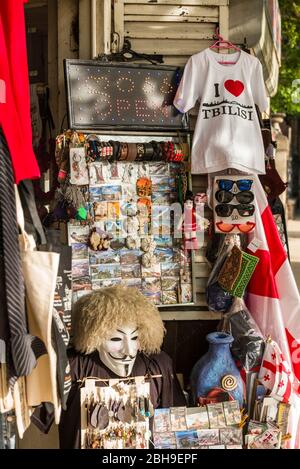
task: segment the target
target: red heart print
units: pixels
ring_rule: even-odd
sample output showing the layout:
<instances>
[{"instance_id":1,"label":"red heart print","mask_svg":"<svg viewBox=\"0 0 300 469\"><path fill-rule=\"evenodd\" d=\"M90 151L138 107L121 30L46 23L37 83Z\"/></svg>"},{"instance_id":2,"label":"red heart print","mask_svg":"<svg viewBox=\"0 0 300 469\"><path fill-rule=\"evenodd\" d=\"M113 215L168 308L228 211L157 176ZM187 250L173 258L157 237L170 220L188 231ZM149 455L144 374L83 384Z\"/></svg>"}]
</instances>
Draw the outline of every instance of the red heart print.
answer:
<instances>
[{"instance_id":1,"label":"red heart print","mask_svg":"<svg viewBox=\"0 0 300 469\"><path fill-rule=\"evenodd\" d=\"M236 97L237 97L243 92L244 88L244 84L240 81L236 80L237 81L232 80L229 80L225 81L224 85L227 91L228 91Z\"/></svg>"}]
</instances>

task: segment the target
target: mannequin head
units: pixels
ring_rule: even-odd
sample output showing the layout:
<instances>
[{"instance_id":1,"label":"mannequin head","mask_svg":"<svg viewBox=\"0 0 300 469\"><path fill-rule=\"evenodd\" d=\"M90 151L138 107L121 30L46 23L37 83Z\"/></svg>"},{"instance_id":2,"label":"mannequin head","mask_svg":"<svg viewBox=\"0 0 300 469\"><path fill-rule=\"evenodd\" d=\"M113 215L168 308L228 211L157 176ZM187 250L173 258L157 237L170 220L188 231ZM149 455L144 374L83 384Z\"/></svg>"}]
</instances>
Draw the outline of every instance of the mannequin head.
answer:
<instances>
[{"instance_id":1,"label":"mannequin head","mask_svg":"<svg viewBox=\"0 0 300 469\"><path fill-rule=\"evenodd\" d=\"M117 286L104 288L84 296L78 300L74 307L73 314L73 342L76 349L82 353L89 354L97 350L103 363L118 376L124 377L130 375L138 352L150 354L159 352L162 343L165 330L157 308L136 289L119 285Z\"/></svg>"}]
</instances>

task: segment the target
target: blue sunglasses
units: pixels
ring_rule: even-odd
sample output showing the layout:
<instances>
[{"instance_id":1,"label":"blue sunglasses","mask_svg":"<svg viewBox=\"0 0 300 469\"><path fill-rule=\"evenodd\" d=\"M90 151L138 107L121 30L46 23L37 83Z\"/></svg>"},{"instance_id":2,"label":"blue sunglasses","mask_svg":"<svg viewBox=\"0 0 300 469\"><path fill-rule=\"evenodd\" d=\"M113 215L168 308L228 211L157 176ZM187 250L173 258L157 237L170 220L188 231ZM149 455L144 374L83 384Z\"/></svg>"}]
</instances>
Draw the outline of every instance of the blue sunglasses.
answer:
<instances>
[{"instance_id":1,"label":"blue sunglasses","mask_svg":"<svg viewBox=\"0 0 300 469\"><path fill-rule=\"evenodd\" d=\"M219 184L219 189L227 191L230 191L235 183L236 185L240 191L249 191L251 188L253 181L254 180L246 179L240 179L235 181L227 179L222 179L215 181Z\"/></svg>"}]
</instances>

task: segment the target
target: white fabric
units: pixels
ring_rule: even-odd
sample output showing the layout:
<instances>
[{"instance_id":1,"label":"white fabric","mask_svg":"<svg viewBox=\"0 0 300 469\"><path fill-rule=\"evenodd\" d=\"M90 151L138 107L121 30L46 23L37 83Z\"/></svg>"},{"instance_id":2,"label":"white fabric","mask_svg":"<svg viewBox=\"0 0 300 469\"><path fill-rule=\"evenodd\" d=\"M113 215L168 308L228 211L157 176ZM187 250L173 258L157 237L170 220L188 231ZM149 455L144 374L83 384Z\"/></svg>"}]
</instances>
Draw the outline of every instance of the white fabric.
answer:
<instances>
[{"instance_id":1,"label":"white fabric","mask_svg":"<svg viewBox=\"0 0 300 469\"><path fill-rule=\"evenodd\" d=\"M264 387L270 390L270 395L276 399L286 402L289 402L291 396L293 380L293 374L288 363L285 359L278 345L275 341L271 340L267 342L265 349L261 367L259 372L258 379L263 383Z\"/></svg>"},{"instance_id":2,"label":"white fabric","mask_svg":"<svg viewBox=\"0 0 300 469\"><path fill-rule=\"evenodd\" d=\"M194 134L191 159L192 165L191 170L193 174L217 172L229 168L261 174L265 173L264 150L260 127L256 111L255 104L259 107L260 111L265 111L269 105L265 90L261 65L258 59L242 51L229 55L215 53L210 48L190 57L186 65L183 76L174 100L174 105L182 112L186 112L195 106L197 100L201 103ZM221 65L218 61L225 60L229 61L229 56L231 61L236 61L235 65Z\"/></svg>"},{"instance_id":3,"label":"white fabric","mask_svg":"<svg viewBox=\"0 0 300 469\"><path fill-rule=\"evenodd\" d=\"M55 421L58 425L60 419L61 407L57 384L57 355L52 343L51 333L53 306L57 275L60 255L58 253L35 250L36 246L33 237L28 235L24 229L24 216L18 192L15 187L17 215L18 224L21 230L20 241L21 261L26 291L26 298L28 325L29 333L41 339L45 345L48 353L39 357L37 361L37 365L26 379L26 397L28 406L36 406L43 402L50 402L54 404Z\"/></svg>"},{"instance_id":4,"label":"white fabric","mask_svg":"<svg viewBox=\"0 0 300 469\"><path fill-rule=\"evenodd\" d=\"M300 299L299 294L288 259L285 259L275 276L275 280L279 298L275 298L248 293L247 296L247 305L253 317L262 332L267 337L269 334L275 342L279 345L281 351L291 370L295 369L295 365L299 364L300 322ZM292 390L290 401L291 407L289 418L288 430L292 437L288 442L288 448L300 448L300 395ZM269 250L264 227L261 217L257 216L255 230L248 235L248 243L255 238L260 241L260 249L267 251ZM265 194L257 176L256 189L256 213L262 214L268 207L268 203ZM288 331L296 340L295 348L291 350L287 338ZM295 385L297 380L293 376Z\"/></svg>"}]
</instances>

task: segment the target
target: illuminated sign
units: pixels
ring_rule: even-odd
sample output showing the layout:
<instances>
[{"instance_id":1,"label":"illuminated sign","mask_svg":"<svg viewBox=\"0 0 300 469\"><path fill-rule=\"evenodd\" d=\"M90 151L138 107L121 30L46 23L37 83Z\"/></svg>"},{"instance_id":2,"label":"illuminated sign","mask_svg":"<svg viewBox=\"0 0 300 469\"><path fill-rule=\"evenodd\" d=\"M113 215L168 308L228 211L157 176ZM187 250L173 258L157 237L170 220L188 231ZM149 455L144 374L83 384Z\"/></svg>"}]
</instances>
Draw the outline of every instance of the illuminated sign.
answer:
<instances>
[{"instance_id":1,"label":"illuminated sign","mask_svg":"<svg viewBox=\"0 0 300 469\"><path fill-rule=\"evenodd\" d=\"M67 91L69 126L73 129L98 129L118 127L124 129L182 129L187 125L183 115L179 113L173 105L173 101L181 76L181 70L175 67L146 65L114 64L91 61L65 60L65 71Z\"/></svg>"}]
</instances>

